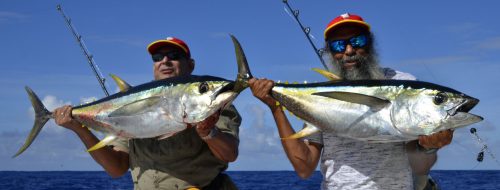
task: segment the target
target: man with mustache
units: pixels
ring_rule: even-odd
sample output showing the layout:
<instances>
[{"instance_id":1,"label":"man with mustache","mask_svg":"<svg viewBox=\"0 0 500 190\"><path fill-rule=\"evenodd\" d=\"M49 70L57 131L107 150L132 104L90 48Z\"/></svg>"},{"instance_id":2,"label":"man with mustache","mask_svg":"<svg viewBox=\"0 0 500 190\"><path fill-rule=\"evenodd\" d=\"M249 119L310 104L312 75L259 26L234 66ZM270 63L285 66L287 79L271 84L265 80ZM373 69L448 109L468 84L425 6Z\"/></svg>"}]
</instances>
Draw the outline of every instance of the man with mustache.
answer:
<instances>
[{"instance_id":1,"label":"man with mustache","mask_svg":"<svg viewBox=\"0 0 500 190\"><path fill-rule=\"evenodd\" d=\"M302 139L283 140L282 144L289 159L298 175L302 178L308 178L314 171L321 158L320 167L323 177L321 189L421 189L427 185L427 175L437 158L436 151L451 142L453 131L445 131L429 136L420 136L418 140L405 143L369 143L341 137L331 133L321 133ZM327 53L332 66L331 71L345 80L376 79L393 79L416 80L412 75L387 68L382 68L378 65L377 56L374 47L374 37L370 30L370 25L363 20L360 16L346 13L334 18L327 26L324 33ZM295 133L282 109L276 104L276 100L271 97L270 91L274 84L272 80L262 79L251 79L249 82L253 95L266 104L271 110L281 138L287 137Z\"/></svg>"},{"instance_id":2,"label":"man with mustache","mask_svg":"<svg viewBox=\"0 0 500 190\"><path fill-rule=\"evenodd\" d=\"M165 139L152 138L134 139L120 139L113 142L108 146L89 152L93 159L112 177L119 177L126 174L130 167L134 189L199 190L231 190L237 188L228 175L223 173L227 168L229 162L235 161L238 155L238 149L239 141L238 136L241 117L234 106L231 105L201 122ZM154 80L159 80L176 77L189 77L195 68L195 62L191 57L191 53L186 43L178 38L170 37L164 39L157 40L148 45L147 49L153 61L153 72ZM57 124L75 132L85 145L89 148L100 142L91 131L81 126L82 124L72 118L71 113L72 107L67 105L56 109L54 113Z\"/></svg>"}]
</instances>

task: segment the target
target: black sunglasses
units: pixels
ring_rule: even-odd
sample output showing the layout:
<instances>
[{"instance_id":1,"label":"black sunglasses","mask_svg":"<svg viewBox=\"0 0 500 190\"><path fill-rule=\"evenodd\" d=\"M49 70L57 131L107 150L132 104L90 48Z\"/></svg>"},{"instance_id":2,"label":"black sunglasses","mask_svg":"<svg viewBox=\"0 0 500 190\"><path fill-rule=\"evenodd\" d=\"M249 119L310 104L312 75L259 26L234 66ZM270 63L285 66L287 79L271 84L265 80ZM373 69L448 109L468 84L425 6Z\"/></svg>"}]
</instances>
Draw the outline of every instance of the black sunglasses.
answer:
<instances>
[{"instance_id":1,"label":"black sunglasses","mask_svg":"<svg viewBox=\"0 0 500 190\"><path fill-rule=\"evenodd\" d=\"M158 62L164 59L165 57L165 56L170 60L178 60L184 57L185 57L184 53L176 51L170 51L172 52L162 53L156 53L151 55L152 59L154 62Z\"/></svg>"},{"instance_id":2,"label":"black sunglasses","mask_svg":"<svg viewBox=\"0 0 500 190\"><path fill-rule=\"evenodd\" d=\"M369 39L366 34L365 36L364 34L362 35L356 36L349 39L342 40L338 40L330 41L328 43L329 47L332 52L343 52L346 50L346 46L349 44L354 48L359 48L364 47L369 43Z\"/></svg>"}]
</instances>

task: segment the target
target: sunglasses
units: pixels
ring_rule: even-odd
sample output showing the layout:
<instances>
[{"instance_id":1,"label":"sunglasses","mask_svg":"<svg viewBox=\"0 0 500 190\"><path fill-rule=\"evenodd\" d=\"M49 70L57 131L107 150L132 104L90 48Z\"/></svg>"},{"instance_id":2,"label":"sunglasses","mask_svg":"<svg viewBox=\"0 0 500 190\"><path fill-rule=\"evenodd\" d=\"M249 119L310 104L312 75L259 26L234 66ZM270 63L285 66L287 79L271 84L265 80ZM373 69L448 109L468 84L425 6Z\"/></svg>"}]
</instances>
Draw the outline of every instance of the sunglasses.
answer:
<instances>
[{"instance_id":1,"label":"sunglasses","mask_svg":"<svg viewBox=\"0 0 500 190\"><path fill-rule=\"evenodd\" d=\"M354 48L358 48L365 47L368 43L369 40L367 36L363 34L363 35L356 36L349 39L343 40L339 40L329 41L328 43L329 47L332 52L339 52L337 53L343 52L345 51L348 44L349 44Z\"/></svg>"},{"instance_id":2,"label":"sunglasses","mask_svg":"<svg viewBox=\"0 0 500 190\"><path fill-rule=\"evenodd\" d=\"M176 51L170 51L172 52L162 53L156 53L151 55L152 59L154 62L158 62L162 60L166 57L168 57L169 60L177 60L182 58L185 57L184 53Z\"/></svg>"}]
</instances>

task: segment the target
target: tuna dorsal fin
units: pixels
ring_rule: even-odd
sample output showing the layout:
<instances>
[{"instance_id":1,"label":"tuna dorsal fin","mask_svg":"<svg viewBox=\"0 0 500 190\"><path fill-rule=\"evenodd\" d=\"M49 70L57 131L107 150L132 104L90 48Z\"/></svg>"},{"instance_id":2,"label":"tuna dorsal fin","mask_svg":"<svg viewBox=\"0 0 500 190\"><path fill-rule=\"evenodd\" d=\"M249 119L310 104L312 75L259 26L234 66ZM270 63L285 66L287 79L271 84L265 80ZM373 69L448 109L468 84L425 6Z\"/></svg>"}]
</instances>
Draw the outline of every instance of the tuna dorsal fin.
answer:
<instances>
[{"instance_id":1,"label":"tuna dorsal fin","mask_svg":"<svg viewBox=\"0 0 500 190\"><path fill-rule=\"evenodd\" d=\"M109 144L114 141L117 137L115 136L109 135L111 136L107 136L102 140L98 143L93 146L86 151L88 152L93 151L101 148Z\"/></svg>"},{"instance_id":2,"label":"tuna dorsal fin","mask_svg":"<svg viewBox=\"0 0 500 190\"><path fill-rule=\"evenodd\" d=\"M288 137L282 138L282 140L293 139L301 138L307 136L308 136L321 131L321 130L313 125L309 124L306 124L306 127L304 128L300 131Z\"/></svg>"},{"instance_id":3,"label":"tuna dorsal fin","mask_svg":"<svg viewBox=\"0 0 500 190\"><path fill-rule=\"evenodd\" d=\"M327 78L328 80L333 81L341 80L341 77L338 76L326 70L321 69L317 68L312 68L312 70L313 70Z\"/></svg>"},{"instance_id":4,"label":"tuna dorsal fin","mask_svg":"<svg viewBox=\"0 0 500 190\"><path fill-rule=\"evenodd\" d=\"M158 96L153 96L151 97L135 101L131 103L125 105L110 113L108 117L112 117L129 116L135 115L148 112L152 106L160 102L162 97Z\"/></svg>"},{"instance_id":5,"label":"tuna dorsal fin","mask_svg":"<svg viewBox=\"0 0 500 190\"><path fill-rule=\"evenodd\" d=\"M388 100L372 96L357 93L347 92L331 91L329 92L321 92L313 93L313 95L317 95L336 99L352 103L360 104L364 105L369 106L372 110L377 111L385 107L390 104L390 101Z\"/></svg>"},{"instance_id":6,"label":"tuna dorsal fin","mask_svg":"<svg viewBox=\"0 0 500 190\"><path fill-rule=\"evenodd\" d=\"M117 85L120 89L120 92L125 92L129 90L132 86L130 85L119 77L113 74L110 74L110 75L114 80Z\"/></svg>"}]
</instances>

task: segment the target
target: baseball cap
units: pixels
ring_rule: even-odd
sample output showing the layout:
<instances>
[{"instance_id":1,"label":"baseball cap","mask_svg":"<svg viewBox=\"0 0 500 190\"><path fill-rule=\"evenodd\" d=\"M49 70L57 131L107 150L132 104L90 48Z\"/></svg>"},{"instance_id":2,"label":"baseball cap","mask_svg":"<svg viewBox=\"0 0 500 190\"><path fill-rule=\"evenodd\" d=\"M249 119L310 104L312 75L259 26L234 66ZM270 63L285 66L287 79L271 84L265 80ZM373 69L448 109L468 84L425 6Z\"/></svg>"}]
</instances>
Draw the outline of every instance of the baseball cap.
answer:
<instances>
[{"instance_id":1,"label":"baseball cap","mask_svg":"<svg viewBox=\"0 0 500 190\"><path fill-rule=\"evenodd\" d=\"M329 33L331 32L336 28L340 26L348 23L351 24L358 25L362 27L366 28L367 31L370 31L370 25L363 20L363 18L357 15L349 13L345 13L337 17L330 21L330 22L327 26L324 32L324 36L325 40L327 38Z\"/></svg>"},{"instance_id":2,"label":"baseball cap","mask_svg":"<svg viewBox=\"0 0 500 190\"><path fill-rule=\"evenodd\" d=\"M147 49L150 54L152 54L158 49L162 47L169 46L177 48L181 50L186 53L188 57L191 57L189 48L185 42L177 38L173 37L167 37L167 38L155 41L151 43L147 46Z\"/></svg>"}]
</instances>

